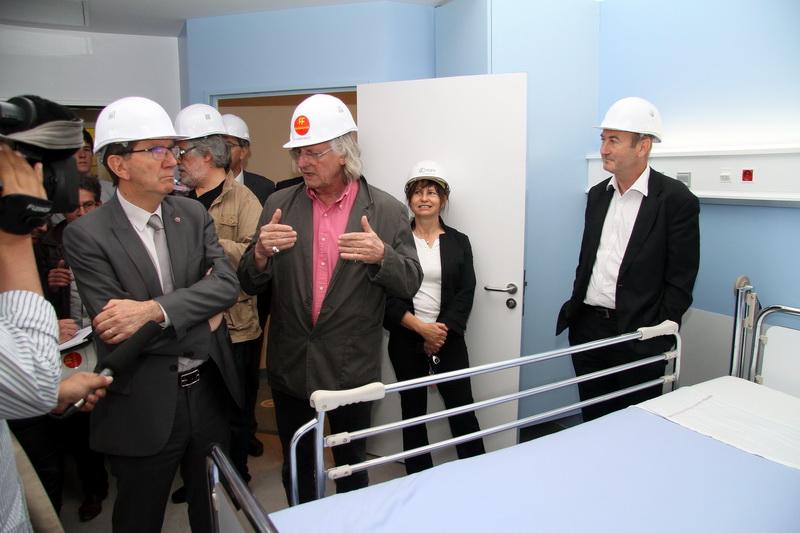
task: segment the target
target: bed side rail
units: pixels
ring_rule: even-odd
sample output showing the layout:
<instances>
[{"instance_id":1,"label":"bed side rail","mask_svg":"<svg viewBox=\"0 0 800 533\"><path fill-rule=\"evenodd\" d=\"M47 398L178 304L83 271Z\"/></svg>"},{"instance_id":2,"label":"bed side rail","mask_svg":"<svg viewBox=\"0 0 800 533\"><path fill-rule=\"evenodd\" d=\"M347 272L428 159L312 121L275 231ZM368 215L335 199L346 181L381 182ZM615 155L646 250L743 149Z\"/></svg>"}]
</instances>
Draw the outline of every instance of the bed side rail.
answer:
<instances>
[{"instance_id":1,"label":"bed side rail","mask_svg":"<svg viewBox=\"0 0 800 533\"><path fill-rule=\"evenodd\" d=\"M300 438L310 431L315 430L315 450L317 498L325 497L325 479L337 479L362 470L451 446L504 431L524 426L581 408L651 387L672 383L673 389L678 387L680 375L681 340L676 322L667 321L656 326L641 328L634 332L570 347L435 375L389 384L374 383L346 391L315 391L311 397L311 403L317 412L317 417L304 425L295 433L290 448L290 465L292 482L291 505L296 505L298 501L296 448ZM325 413L342 405L383 398L387 394L512 368L635 340L644 340L667 335L675 335L675 348L665 353L581 376L422 416L356 431L324 436ZM660 378L523 419L510 422L465 435L388 456L372 459L356 465L344 465L324 471L323 448L349 443L354 440L508 402L661 361L674 361L673 372Z\"/></svg>"},{"instance_id":2,"label":"bed side rail","mask_svg":"<svg viewBox=\"0 0 800 533\"><path fill-rule=\"evenodd\" d=\"M208 450L206 458L206 469L212 516L211 520L213 532L237 533L241 532L278 533L277 528L270 519L264 509L256 499L227 456L218 444L212 444Z\"/></svg>"},{"instance_id":3,"label":"bed side rail","mask_svg":"<svg viewBox=\"0 0 800 533\"><path fill-rule=\"evenodd\" d=\"M763 383L762 369L764 353L764 346L767 341L766 336L762 334L766 319L772 315L781 314L800 317L800 308L791 307L782 305L773 305L761 309L756 315L753 330L751 350L752 356L748 374L746 378L757 383Z\"/></svg>"},{"instance_id":4,"label":"bed side rail","mask_svg":"<svg viewBox=\"0 0 800 533\"><path fill-rule=\"evenodd\" d=\"M731 356L730 375L735 377L746 378L746 369L752 360L751 354L752 338L755 316L758 311L759 303L757 295L747 275L741 275L734 284L735 305L733 319L732 351Z\"/></svg>"}]
</instances>

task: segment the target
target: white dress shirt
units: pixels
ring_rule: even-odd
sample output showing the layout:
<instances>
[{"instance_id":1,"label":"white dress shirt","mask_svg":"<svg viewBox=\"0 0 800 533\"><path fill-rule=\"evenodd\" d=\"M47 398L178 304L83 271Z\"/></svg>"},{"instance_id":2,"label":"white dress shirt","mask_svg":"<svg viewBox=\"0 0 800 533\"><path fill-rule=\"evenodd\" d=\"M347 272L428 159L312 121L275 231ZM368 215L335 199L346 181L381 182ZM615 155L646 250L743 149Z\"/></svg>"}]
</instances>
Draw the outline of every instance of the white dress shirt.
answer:
<instances>
[{"instance_id":1,"label":"white dress shirt","mask_svg":"<svg viewBox=\"0 0 800 533\"><path fill-rule=\"evenodd\" d=\"M627 249L643 198L648 195L650 169L648 166L643 173L625 193L620 195L616 177L612 177L608 185L614 192L604 222L601 237L584 303L593 306L616 309L615 299L620 267Z\"/></svg>"}]
</instances>

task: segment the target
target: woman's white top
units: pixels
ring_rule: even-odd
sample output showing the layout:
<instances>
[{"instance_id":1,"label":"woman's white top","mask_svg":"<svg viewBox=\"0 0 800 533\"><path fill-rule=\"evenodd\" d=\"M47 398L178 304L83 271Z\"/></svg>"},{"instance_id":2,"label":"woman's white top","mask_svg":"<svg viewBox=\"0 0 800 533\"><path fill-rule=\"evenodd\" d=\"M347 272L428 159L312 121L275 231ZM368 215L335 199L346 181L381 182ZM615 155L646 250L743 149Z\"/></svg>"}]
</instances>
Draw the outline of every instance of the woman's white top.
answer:
<instances>
[{"instance_id":1,"label":"woman's white top","mask_svg":"<svg viewBox=\"0 0 800 533\"><path fill-rule=\"evenodd\" d=\"M436 322L440 312L441 304L441 288L442 278L441 257L439 248L440 244L438 236L433 246L429 247L425 239L414 236L417 251L423 274L422 284L413 299L414 313L419 320L428 323Z\"/></svg>"}]
</instances>

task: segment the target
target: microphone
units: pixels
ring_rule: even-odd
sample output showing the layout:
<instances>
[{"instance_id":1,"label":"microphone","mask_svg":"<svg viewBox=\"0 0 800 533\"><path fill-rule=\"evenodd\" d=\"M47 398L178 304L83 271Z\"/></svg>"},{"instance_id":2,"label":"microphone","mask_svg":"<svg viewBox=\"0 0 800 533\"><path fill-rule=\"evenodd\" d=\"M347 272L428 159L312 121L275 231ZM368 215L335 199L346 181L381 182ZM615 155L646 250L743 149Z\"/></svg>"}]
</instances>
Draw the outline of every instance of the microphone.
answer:
<instances>
[{"instance_id":1,"label":"microphone","mask_svg":"<svg viewBox=\"0 0 800 533\"><path fill-rule=\"evenodd\" d=\"M148 321L128 339L123 342L106 357L102 364L103 368L98 374L105 377L119 375L125 372L141 353L145 347L162 329L160 325L154 321ZM86 403L86 396L74 404L69 406L62 415L63 418L69 416L81 408ZM93 389L89 394L94 393Z\"/></svg>"}]
</instances>

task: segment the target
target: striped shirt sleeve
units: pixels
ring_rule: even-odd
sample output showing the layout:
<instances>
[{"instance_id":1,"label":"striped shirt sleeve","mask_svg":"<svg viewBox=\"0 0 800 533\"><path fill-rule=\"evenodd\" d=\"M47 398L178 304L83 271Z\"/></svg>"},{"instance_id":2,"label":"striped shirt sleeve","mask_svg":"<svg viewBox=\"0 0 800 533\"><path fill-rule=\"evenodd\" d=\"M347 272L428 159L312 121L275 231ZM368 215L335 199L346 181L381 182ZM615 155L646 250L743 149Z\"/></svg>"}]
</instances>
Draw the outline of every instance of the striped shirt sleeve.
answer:
<instances>
[{"instance_id":1,"label":"striped shirt sleeve","mask_svg":"<svg viewBox=\"0 0 800 533\"><path fill-rule=\"evenodd\" d=\"M9 291L0 294L0 419L28 418L48 412L56 406L61 370L58 342L58 325L54 309L41 295L27 291Z\"/></svg>"}]
</instances>

